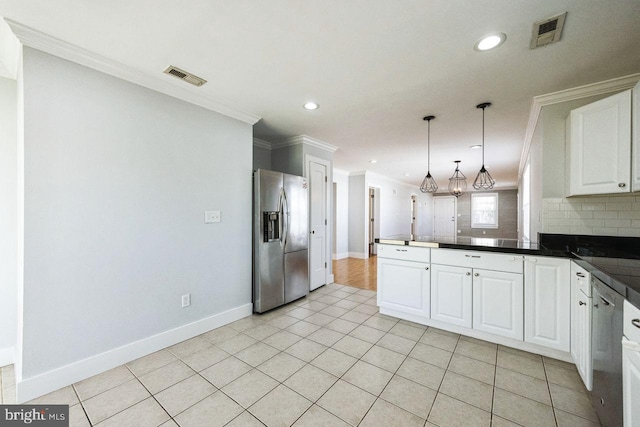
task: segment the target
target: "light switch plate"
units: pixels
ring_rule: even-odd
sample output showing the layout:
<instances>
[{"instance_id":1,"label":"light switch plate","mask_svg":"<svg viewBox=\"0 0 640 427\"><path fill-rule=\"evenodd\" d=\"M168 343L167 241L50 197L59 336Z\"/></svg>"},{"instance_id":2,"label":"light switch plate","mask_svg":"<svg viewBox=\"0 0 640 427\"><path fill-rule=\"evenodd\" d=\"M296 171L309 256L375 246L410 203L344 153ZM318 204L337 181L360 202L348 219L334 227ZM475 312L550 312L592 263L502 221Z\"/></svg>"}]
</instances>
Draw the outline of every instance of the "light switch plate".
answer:
<instances>
[{"instance_id":1,"label":"light switch plate","mask_svg":"<svg viewBox=\"0 0 640 427\"><path fill-rule=\"evenodd\" d=\"M221 221L221 211L205 211L205 223L220 223Z\"/></svg>"}]
</instances>

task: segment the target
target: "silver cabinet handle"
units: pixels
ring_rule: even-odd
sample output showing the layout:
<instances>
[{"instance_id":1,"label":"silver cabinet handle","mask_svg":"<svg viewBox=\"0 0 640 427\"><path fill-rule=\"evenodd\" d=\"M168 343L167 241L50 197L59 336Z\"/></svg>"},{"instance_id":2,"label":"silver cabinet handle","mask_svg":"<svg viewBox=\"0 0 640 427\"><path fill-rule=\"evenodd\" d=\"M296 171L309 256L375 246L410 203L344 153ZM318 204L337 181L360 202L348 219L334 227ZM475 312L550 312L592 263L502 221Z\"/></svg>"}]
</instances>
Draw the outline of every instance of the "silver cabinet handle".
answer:
<instances>
[{"instance_id":1,"label":"silver cabinet handle","mask_svg":"<svg viewBox=\"0 0 640 427\"><path fill-rule=\"evenodd\" d=\"M429 270L429 267L425 267L425 270Z\"/></svg>"},{"instance_id":2,"label":"silver cabinet handle","mask_svg":"<svg viewBox=\"0 0 640 427\"><path fill-rule=\"evenodd\" d=\"M619 188L623 188L626 187L626 183L619 183L618 186Z\"/></svg>"},{"instance_id":3,"label":"silver cabinet handle","mask_svg":"<svg viewBox=\"0 0 640 427\"><path fill-rule=\"evenodd\" d=\"M465 254L465 257L472 258L481 258L481 256L476 256Z\"/></svg>"},{"instance_id":4,"label":"silver cabinet handle","mask_svg":"<svg viewBox=\"0 0 640 427\"><path fill-rule=\"evenodd\" d=\"M407 250L405 249L396 249L396 251L401 252L407 252Z\"/></svg>"},{"instance_id":5,"label":"silver cabinet handle","mask_svg":"<svg viewBox=\"0 0 640 427\"><path fill-rule=\"evenodd\" d=\"M579 277L583 278L585 277L583 273L579 272L576 272L576 275Z\"/></svg>"},{"instance_id":6,"label":"silver cabinet handle","mask_svg":"<svg viewBox=\"0 0 640 427\"><path fill-rule=\"evenodd\" d=\"M474 275L475 277L479 277L479 273L475 273Z\"/></svg>"},{"instance_id":7,"label":"silver cabinet handle","mask_svg":"<svg viewBox=\"0 0 640 427\"><path fill-rule=\"evenodd\" d=\"M635 327L640 328L640 319L633 319L631 322Z\"/></svg>"},{"instance_id":8,"label":"silver cabinet handle","mask_svg":"<svg viewBox=\"0 0 640 427\"><path fill-rule=\"evenodd\" d=\"M586 305L586 303L582 301L579 301L579 305L581 306L582 305Z\"/></svg>"},{"instance_id":9,"label":"silver cabinet handle","mask_svg":"<svg viewBox=\"0 0 640 427\"><path fill-rule=\"evenodd\" d=\"M602 297L600 297L600 300L607 306L609 306L611 303L604 298Z\"/></svg>"},{"instance_id":10,"label":"silver cabinet handle","mask_svg":"<svg viewBox=\"0 0 640 427\"><path fill-rule=\"evenodd\" d=\"M469 272L467 272L466 275L469 276L472 274Z\"/></svg>"}]
</instances>

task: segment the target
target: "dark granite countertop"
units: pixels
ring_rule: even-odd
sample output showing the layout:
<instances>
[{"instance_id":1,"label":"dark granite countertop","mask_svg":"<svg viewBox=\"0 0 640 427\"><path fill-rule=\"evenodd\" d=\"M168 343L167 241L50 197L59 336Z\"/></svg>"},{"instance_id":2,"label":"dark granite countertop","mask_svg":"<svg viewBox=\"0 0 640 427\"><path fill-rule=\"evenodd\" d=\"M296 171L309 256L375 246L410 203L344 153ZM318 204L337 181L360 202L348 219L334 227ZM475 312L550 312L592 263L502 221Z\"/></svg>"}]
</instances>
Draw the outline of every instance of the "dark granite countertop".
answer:
<instances>
[{"instance_id":1,"label":"dark granite countertop","mask_svg":"<svg viewBox=\"0 0 640 427\"><path fill-rule=\"evenodd\" d=\"M450 237L419 236L399 235L395 235L378 239L375 239L376 243L414 246L438 248L459 249L486 251L495 252L512 253L547 256L571 256L569 253L562 251L549 250L539 244L515 239L481 238L464 236Z\"/></svg>"}]
</instances>

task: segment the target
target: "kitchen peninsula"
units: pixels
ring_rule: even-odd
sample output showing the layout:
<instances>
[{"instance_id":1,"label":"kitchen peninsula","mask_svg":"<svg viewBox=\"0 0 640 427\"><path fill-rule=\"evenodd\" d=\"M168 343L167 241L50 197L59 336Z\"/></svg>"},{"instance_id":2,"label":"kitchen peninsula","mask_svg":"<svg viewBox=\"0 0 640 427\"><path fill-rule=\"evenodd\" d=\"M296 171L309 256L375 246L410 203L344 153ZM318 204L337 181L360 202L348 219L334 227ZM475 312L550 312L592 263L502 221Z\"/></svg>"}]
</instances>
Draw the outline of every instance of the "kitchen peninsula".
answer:
<instances>
[{"instance_id":1,"label":"kitchen peninsula","mask_svg":"<svg viewBox=\"0 0 640 427\"><path fill-rule=\"evenodd\" d=\"M510 239L459 237L450 238L398 235L378 239L378 303L381 313L516 348L564 360L570 361L572 327L571 314L579 283L574 283L592 275L624 297L636 307L640 307L640 270L635 268L640 261L640 256L632 249L640 246L638 239L540 234L540 244Z\"/></svg>"}]
</instances>

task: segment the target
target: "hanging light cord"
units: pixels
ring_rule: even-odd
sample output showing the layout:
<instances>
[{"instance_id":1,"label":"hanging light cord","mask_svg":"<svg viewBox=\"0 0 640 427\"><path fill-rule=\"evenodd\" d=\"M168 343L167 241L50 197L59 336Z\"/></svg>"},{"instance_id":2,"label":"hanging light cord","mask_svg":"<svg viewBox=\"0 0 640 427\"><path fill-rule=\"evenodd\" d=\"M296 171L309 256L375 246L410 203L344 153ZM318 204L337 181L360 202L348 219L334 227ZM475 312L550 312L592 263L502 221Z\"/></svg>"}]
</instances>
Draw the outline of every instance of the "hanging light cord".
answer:
<instances>
[{"instance_id":1,"label":"hanging light cord","mask_svg":"<svg viewBox=\"0 0 640 427\"><path fill-rule=\"evenodd\" d=\"M486 106L483 106L482 109L483 113L482 130L482 167L484 168L484 161L485 139L485 110Z\"/></svg>"},{"instance_id":2,"label":"hanging light cord","mask_svg":"<svg viewBox=\"0 0 640 427\"><path fill-rule=\"evenodd\" d=\"M428 120L428 157L427 155L428 161L428 174L430 170L430 121L432 120Z\"/></svg>"}]
</instances>

